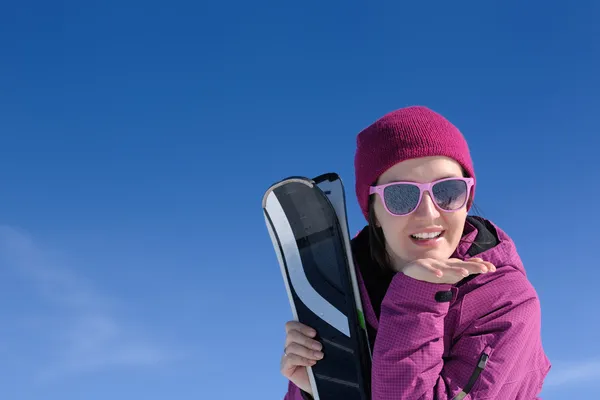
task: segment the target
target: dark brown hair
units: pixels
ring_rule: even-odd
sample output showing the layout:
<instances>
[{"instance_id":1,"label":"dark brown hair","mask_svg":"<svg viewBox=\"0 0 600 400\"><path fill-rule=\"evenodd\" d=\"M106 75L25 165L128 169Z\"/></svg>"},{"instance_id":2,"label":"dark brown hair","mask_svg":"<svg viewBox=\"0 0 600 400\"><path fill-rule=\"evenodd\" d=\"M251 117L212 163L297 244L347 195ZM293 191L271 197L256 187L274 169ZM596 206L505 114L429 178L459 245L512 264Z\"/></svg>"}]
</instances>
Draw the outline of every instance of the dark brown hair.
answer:
<instances>
[{"instance_id":1,"label":"dark brown hair","mask_svg":"<svg viewBox=\"0 0 600 400\"><path fill-rule=\"evenodd\" d=\"M377 225L374 206L374 198L372 195L369 201L368 228L369 232L369 247L371 258L381 269L388 269L391 265L389 254L386 249L385 238L382 228Z\"/></svg>"}]
</instances>

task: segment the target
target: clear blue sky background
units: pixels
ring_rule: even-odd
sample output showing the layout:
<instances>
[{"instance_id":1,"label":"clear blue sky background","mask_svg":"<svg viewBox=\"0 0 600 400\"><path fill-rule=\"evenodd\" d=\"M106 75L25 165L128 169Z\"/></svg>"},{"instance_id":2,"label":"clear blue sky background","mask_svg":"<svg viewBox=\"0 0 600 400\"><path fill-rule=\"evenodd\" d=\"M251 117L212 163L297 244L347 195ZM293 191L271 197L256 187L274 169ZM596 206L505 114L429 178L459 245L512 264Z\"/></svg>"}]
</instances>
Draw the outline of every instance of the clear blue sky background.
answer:
<instances>
[{"instance_id":1,"label":"clear blue sky background","mask_svg":"<svg viewBox=\"0 0 600 400\"><path fill-rule=\"evenodd\" d=\"M356 132L384 113L406 105L423 104L438 110L459 126L470 142L479 182L476 201L485 215L513 236L543 305L543 342L554 367L544 391L544 399L589 398L600 375L597 239L600 221L596 201L600 197L598 157L600 66L600 2L585 0L576 3L539 1L449 2L280 2L31 1L3 2L0 11L0 392L2 400L193 399L283 399L286 383L278 371L286 321L292 316L280 273L259 205L264 189L284 176L338 172L346 183L352 232L364 226L353 192L353 153Z\"/></svg>"}]
</instances>

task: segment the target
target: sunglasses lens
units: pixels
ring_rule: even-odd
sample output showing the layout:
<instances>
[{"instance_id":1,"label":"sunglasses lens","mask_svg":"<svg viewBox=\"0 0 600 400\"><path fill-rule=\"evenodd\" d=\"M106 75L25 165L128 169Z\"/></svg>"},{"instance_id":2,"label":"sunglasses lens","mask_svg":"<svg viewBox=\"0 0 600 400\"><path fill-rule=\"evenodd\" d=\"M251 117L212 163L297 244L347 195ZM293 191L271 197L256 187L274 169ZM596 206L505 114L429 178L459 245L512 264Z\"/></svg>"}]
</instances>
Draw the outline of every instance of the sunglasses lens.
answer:
<instances>
[{"instance_id":1,"label":"sunglasses lens","mask_svg":"<svg viewBox=\"0 0 600 400\"><path fill-rule=\"evenodd\" d=\"M468 190L466 182L459 180L448 180L435 184L432 189L433 196L439 207L445 210L451 211L459 209L465 204L468 194Z\"/></svg>"},{"instance_id":2,"label":"sunglasses lens","mask_svg":"<svg viewBox=\"0 0 600 400\"><path fill-rule=\"evenodd\" d=\"M420 191L418 187L410 184L398 184L396 185L389 186L383 191L386 205L392 214L402 215L411 212L416 206L419 199Z\"/></svg>"}]
</instances>

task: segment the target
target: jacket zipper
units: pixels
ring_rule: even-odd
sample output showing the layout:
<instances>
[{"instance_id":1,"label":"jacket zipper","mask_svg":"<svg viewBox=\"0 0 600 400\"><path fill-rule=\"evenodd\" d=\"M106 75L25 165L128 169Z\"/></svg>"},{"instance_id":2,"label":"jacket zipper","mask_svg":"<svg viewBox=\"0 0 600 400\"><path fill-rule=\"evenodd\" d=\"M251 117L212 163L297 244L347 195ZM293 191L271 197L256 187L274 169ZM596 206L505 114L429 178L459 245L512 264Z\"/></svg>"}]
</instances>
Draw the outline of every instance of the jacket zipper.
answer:
<instances>
[{"instance_id":1,"label":"jacket zipper","mask_svg":"<svg viewBox=\"0 0 600 400\"><path fill-rule=\"evenodd\" d=\"M489 355L484 352L481 356L475 369L468 382L464 388L452 400L463 400L469 393L473 387L482 372L485 368L489 359Z\"/></svg>"}]
</instances>

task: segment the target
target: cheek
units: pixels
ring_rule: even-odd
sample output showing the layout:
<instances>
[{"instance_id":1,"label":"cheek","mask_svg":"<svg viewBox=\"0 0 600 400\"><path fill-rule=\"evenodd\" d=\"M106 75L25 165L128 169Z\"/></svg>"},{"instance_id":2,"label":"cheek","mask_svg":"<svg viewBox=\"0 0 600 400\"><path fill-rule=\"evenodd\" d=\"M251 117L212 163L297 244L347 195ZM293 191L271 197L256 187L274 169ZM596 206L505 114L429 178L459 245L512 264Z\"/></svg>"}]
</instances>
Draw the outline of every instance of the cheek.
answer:
<instances>
[{"instance_id":1,"label":"cheek","mask_svg":"<svg viewBox=\"0 0 600 400\"><path fill-rule=\"evenodd\" d=\"M460 212L445 214L445 224L447 228L447 237L453 244L457 244L461 237L463 232L466 219L467 215L467 211L460 211Z\"/></svg>"},{"instance_id":2,"label":"cheek","mask_svg":"<svg viewBox=\"0 0 600 400\"><path fill-rule=\"evenodd\" d=\"M401 217L389 215L383 208L380 213L377 213L378 219L385 236L386 240L393 249L397 250L399 246L403 245L403 236L407 230L407 226L409 221L409 217Z\"/></svg>"}]
</instances>

